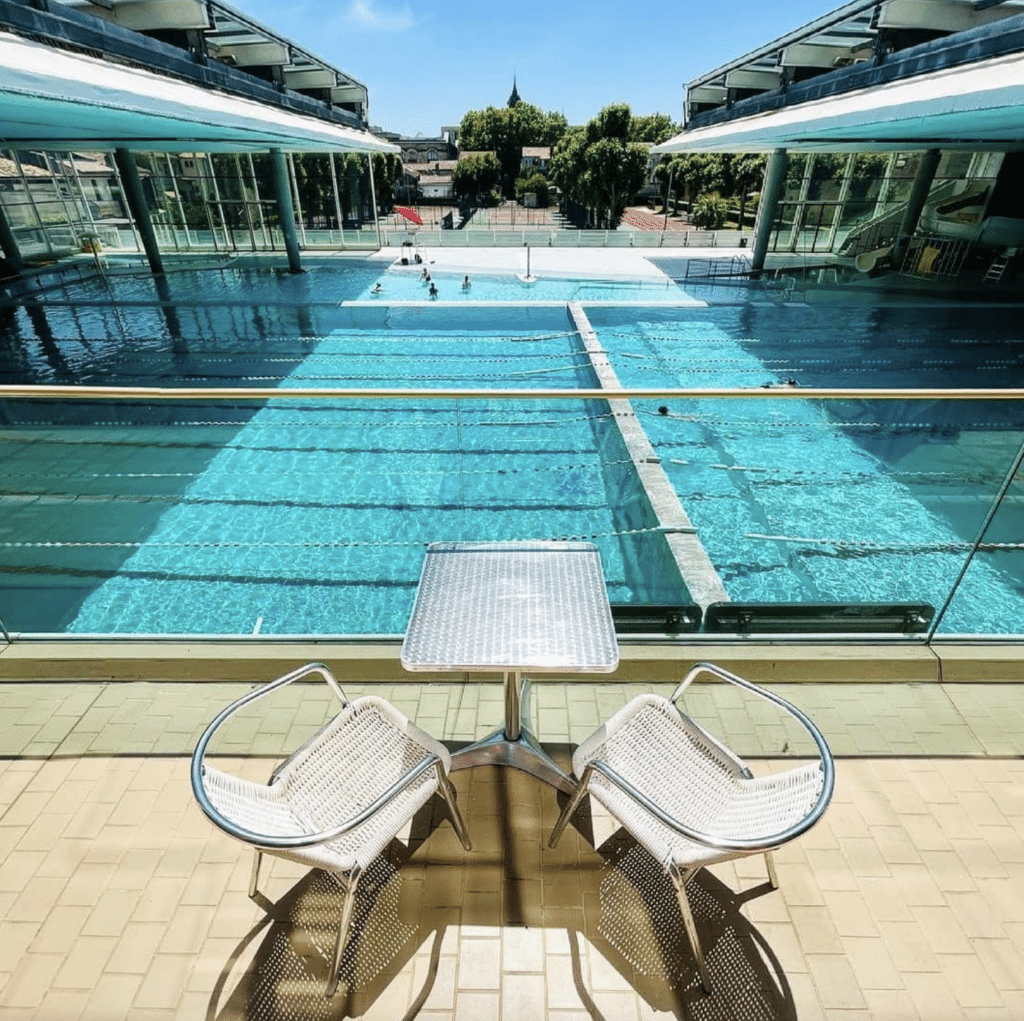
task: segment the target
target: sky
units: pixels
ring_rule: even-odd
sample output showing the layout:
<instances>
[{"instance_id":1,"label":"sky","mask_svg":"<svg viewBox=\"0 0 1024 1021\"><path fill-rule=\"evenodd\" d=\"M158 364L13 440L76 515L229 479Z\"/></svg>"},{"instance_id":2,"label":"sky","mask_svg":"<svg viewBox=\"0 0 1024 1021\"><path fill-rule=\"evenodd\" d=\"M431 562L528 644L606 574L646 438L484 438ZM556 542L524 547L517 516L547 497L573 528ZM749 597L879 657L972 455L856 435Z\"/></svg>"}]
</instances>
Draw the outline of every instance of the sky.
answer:
<instances>
[{"instance_id":1,"label":"sky","mask_svg":"<svg viewBox=\"0 0 1024 1021\"><path fill-rule=\"evenodd\" d=\"M633 7L627 0L588 0L578 3L538 0L497 3L492 0L333 0L227 0L234 7L363 83L369 90L369 121L372 126L409 135L437 136L442 126L457 125L466 111L506 104L515 78L521 98L547 112L562 112L571 125L586 123L609 103L626 101L636 115L664 112L680 123L684 83L839 6L837 0L788 0L784 5L757 0L648 0Z\"/></svg>"}]
</instances>

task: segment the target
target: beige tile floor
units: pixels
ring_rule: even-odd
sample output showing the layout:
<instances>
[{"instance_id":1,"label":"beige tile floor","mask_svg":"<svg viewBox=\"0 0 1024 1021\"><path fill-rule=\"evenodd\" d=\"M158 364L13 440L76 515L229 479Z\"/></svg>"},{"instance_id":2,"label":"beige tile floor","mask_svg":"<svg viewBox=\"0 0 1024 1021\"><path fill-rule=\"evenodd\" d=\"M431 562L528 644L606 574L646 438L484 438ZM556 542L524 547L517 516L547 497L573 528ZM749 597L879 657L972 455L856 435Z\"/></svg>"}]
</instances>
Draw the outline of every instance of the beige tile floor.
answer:
<instances>
[{"instance_id":1,"label":"beige tile floor","mask_svg":"<svg viewBox=\"0 0 1024 1021\"><path fill-rule=\"evenodd\" d=\"M361 902L361 936L346 964L353 991L328 1002L321 993L339 897L328 878L275 860L264 867L261 905L246 897L251 856L205 820L193 803L187 775L190 751L211 714L247 688L237 683L0 683L0 1019L369 1018L650 1021L659 1018L920 1021L1020 1021L1024 1012L1024 706L1015 684L909 684L775 685L818 720L838 757L836 795L822 824L777 854L781 889L767 887L761 859L748 859L702 876L692 898L716 991L705 997L699 990L671 894L651 861L602 814L582 815L554 853L543 847L559 808L553 791L517 771L486 766L454 775L475 848L466 855L440 811L416 819L404 842L396 842ZM279 692L271 710L243 719L218 749L232 767L258 778L333 712L326 689L311 684ZM502 716L500 685L399 683L371 686L432 732L452 742L483 736ZM760 769L807 750L765 710L742 705L734 689L702 684L689 696L689 707ZM533 689L538 731L559 757L641 686L550 682Z\"/></svg>"}]
</instances>

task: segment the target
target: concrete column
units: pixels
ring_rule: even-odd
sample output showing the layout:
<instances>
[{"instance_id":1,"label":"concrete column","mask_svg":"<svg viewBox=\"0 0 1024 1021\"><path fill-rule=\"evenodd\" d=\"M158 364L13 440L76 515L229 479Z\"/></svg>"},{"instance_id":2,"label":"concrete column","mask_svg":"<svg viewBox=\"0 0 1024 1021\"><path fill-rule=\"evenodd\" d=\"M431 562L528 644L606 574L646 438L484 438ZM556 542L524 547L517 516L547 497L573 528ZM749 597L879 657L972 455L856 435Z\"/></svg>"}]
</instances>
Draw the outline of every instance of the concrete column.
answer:
<instances>
[{"instance_id":1,"label":"concrete column","mask_svg":"<svg viewBox=\"0 0 1024 1021\"><path fill-rule=\"evenodd\" d=\"M288 258L289 273L302 273L299 244L295 224L295 217L286 162L282 150L274 148L270 150L272 165L273 181L279 221L283 235Z\"/></svg>"},{"instance_id":2,"label":"concrete column","mask_svg":"<svg viewBox=\"0 0 1024 1021\"><path fill-rule=\"evenodd\" d=\"M161 256L134 157L128 149L118 147L114 154L115 163L128 206L141 239L151 270L155 274L164 274Z\"/></svg>"},{"instance_id":3,"label":"concrete column","mask_svg":"<svg viewBox=\"0 0 1024 1021\"><path fill-rule=\"evenodd\" d=\"M898 270L902 264L912 237L916 229L941 158L940 149L929 149L922 154L905 210L899 233L891 254L891 263L894 269Z\"/></svg>"},{"instance_id":4,"label":"concrete column","mask_svg":"<svg viewBox=\"0 0 1024 1021\"><path fill-rule=\"evenodd\" d=\"M377 200L375 190L375 185L373 175L372 152L367 152L369 179L374 221L378 242L378 248L382 247L381 233L378 215Z\"/></svg>"},{"instance_id":5,"label":"concrete column","mask_svg":"<svg viewBox=\"0 0 1024 1021\"><path fill-rule=\"evenodd\" d=\"M2 203L0 203L0 251L10 267L19 274L23 272L25 267L16 240L5 213Z\"/></svg>"},{"instance_id":6,"label":"concrete column","mask_svg":"<svg viewBox=\"0 0 1024 1021\"><path fill-rule=\"evenodd\" d=\"M779 202L785 189L788 154L784 148L774 150L768 160L765 177L755 228L754 246L751 261L753 275L758 276L763 270L770 237L776 218Z\"/></svg>"}]
</instances>

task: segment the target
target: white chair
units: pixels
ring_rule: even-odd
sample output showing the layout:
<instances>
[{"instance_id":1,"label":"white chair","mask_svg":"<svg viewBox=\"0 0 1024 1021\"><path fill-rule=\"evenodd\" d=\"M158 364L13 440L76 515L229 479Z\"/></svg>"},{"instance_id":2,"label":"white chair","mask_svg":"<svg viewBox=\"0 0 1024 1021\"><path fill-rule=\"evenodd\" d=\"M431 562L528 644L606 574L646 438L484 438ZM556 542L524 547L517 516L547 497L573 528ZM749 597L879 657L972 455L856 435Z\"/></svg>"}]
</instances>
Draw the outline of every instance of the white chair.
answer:
<instances>
[{"instance_id":1,"label":"white chair","mask_svg":"<svg viewBox=\"0 0 1024 1021\"><path fill-rule=\"evenodd\" d=\"M580 782L552 831L548 846L553 848L585 794L591 793L666 871L674 884L683 920L703 986L710 993L711 983L686 894L686 884L705 866L737 857L764 853L772 888L779 885L770 851L803 833L820 819L832 795L835 769L827 743L813 723L790 702L710 663L699 663L691 669L669 700L649 693L635 698L581 744L573 754L573 772ZM697 675L710 674L775 704L802 724L816 744L819 760L757 778L739 758L674 705Z\"/></svg>"},{"instance_id":2,"label":"white chair","mask_svg":"<svg viewBox=\"0 0 1024 1021\"><path fill-rule=\"evenodd\" d=\"M241 697L219 713L202 734L192 758L191 779L194 794L203 812L221 830L256 849L248 894L255 898L262 853L267 853L331 872L340 881L344 895L327 995L336 993L359 877L436 791L445 799L455 830L466 850L472 849L448 776L450 757L447 748L417 727L386 701L369 695L350 702L327 667L317 663L305 665ZM336 716L274 770L266 786L228 774L203 761L211 739L220 726L244 706L292 682L318 674L334 689L343 706Z\"/></svg>"}]
</instances>

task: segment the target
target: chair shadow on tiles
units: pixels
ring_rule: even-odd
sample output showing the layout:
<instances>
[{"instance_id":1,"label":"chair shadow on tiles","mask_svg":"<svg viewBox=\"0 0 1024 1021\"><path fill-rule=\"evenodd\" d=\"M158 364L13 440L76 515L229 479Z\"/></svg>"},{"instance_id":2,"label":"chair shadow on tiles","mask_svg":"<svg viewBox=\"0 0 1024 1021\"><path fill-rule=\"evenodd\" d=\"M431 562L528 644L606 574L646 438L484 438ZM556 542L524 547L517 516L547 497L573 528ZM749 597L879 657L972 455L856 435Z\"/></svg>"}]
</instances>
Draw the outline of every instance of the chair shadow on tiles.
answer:
<instances>
[{"instance_id":1,"label":"chair shadow on tiles","mask_svg":"<svg viewBox=\"0 0 1024 1021\"><path fill-rule=\"evenodd\" d=\"M675 889L659 863L631 836L620 828L594 852L604 860L596 893L599 909L581 934L590 944L590 953L598 953L631 984L639 996L653 1009L680 1018L698 1018L704 1021L796 1021L797 1011L786 975L771 946L741 911L744 902L774 891L769 881L737 893L705 868L688 886L691 910L714 986L711 995L704 989L683 925ZM576 940L570 940L578 993L594 1019L602 1015L587 999L581 984Z\"/></svg>"},{"instance_id":2,"label":"chair shadow on tiles","mask_svg":"<svg viewBox=\"0 0 1024 1021\"><path fill-rule=\"evenodd\" d=\"M207 1021L283 1021L300 1017L312 1021L332 1021L364 1015L425 944L431 941L430 961L423 989L413 1002L422 1003L432 990L446 919L434 926L405 922L401 902L407 883L400 870L410 851L397 839L366 871L355 896L351 932L341 963L342 986L336 995L327 998L324 991L330 972L338 919L344 899L344 889L330 873L319 869L309 871L276 901L261 902L267 913L242 939L222 969L208 1004Z\"/></svg>"},{"instance_id":3,"label":"chair shadow on tiles","mask_svg":"<svg viewBox=\"0 0 1024 1021\"><path fill-rule=\"evenodd\" d=\"M269 914L244 937L224 967L208 1005L207 1021L303 1019L330 1021L366 1015L412 1021L440 983L451 981L451 970L439 972L442 942L449 926L530 930L536 939L543 928L549 954L554 929L563 954L567 943L577 1010L586 1010L594 1020L610 1021L596 974L612 969L615 988L631 987L651 1010L700 1021L796 1021L796 1012L788 982L774 953L741 909L745 901L772 890L768 882L737 894L705 869L689 886L694 917L715 989L705 994L685 935L673 886L655 860L621 828L594 848L594 833L606 832L606 820L593 821L584 803L556 850L545 844L560 807L551 789L535 778L511 769L483 766L453 775L475 850L467 854L448 825L443 804L436 798L414 818L407 844L396 839L370 869L357 892L353 933L342 964L345 990L329 1000L323 994L342 894L328 873L312 870L267 908ZM401 997L388 987L404 972ZM436 989L439 999L451 1000L455 990Z\"/></svg>"}]
</instances>

